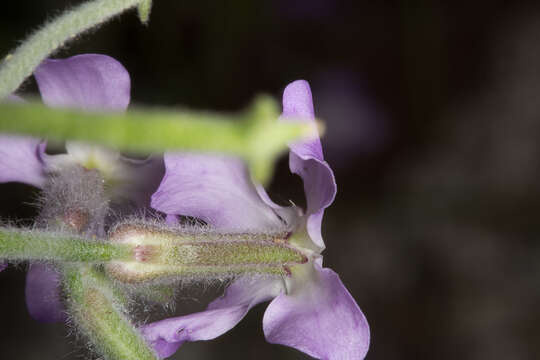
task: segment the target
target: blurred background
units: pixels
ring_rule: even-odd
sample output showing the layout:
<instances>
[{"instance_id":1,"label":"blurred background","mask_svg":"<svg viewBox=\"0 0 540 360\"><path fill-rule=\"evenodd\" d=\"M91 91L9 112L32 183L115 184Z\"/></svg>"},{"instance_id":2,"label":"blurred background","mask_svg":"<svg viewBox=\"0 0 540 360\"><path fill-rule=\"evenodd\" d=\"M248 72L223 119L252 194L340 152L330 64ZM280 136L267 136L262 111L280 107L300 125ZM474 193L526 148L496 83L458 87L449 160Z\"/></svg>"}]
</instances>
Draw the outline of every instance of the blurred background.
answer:
<instances>
[{"instance_id":1,"label":"blurred background","mask_svg":"<svg viewBox=\"0 0 540 360\"><path fill-rule=\"evenodd\" d=\"M367 359L533 359L540 351L540 145L540 4L536 1L490 1L462 2L414 1L392 2L312 0L222 1L201 0L194 2L155 0L149 27L141 26L133 11L84 36L57 54L60 58L87 52L110 54L124 64L132 76L132 103L230 111L242 110L256 94L266 92L279 99L284 86L299 77L310 81L317 115L326 121L328 131L323 141L325 154L337 177L338 195L324 217L323 234L326 242L325 265L337 271L371 323L372 341ZM88 355L66 326L37 323L30 318L24 304L25 267L21 265L0 273L0 359L77 359ZM235 329L213 341L186 344L173 359L309 359L306 355L286 347L265 343L261 319L267 304L255 307ZM52 0L21 0L3 3L0 15L0 54L4 55L48 18L82 1ZM0 184L0 219L31 219L37 211L31 205L37 190L20 184ZM283 156L270 190L275 201L304 203L301 181L289 173L287 159ZM176 315L203 308L216 289L187 289L180 292ZM22 89L21 94L36 93L31 79ZM166 317L158 308L153 316Z\"/></svg>"}]
</instances>

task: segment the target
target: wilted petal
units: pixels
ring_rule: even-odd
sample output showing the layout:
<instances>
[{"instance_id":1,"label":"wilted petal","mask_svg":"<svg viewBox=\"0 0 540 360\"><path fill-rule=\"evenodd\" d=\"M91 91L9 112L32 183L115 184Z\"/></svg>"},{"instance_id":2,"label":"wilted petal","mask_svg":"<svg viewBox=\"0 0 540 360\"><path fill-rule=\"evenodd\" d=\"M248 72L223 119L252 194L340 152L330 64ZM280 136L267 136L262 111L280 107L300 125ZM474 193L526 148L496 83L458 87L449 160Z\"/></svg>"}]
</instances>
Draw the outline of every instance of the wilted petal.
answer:
<instances>
[{"instance_id":1,"label":"wilted petal","mask_svg":"<svg viewBox=\"0 0 540 360\"><path fill-rule=\"evenodd\" d=\"M0 182L21 182L39 187L43 186L45 180L44 173L44 167L42 159L42 155L45 149L45 143L35 138L20 136L0 135Z\"/></svg>"},{"instance_id":2,"label":"wilted petal","mask_svg":"<svg viewBox=\"0 0 540 360\"><path fill-rule=\"evenodd\" d=\"M60 290L59 285L60 281L59 274L49 266L41 264L31 264L26 279L26 302L29 313L36 320L44 322L56 322L65 320L64 309L60 299Z\"/></svg>"},{"instance_id":3,"label":"wilted petal","mask_svg":"<svg viewBox=\"0 0 540 360\"><path fill-rule=\"evenodd\" d=\"M325 248L321 235L320 227L324 209L332 203L335 197L337 187L332 169L324 160L320 139L316 138L308 141L298 142L290 145L289 165L292 172L297 174L303 179L307 205L307 230L313 242L320 247ZM316 126L314 122L314 113L311 90L308 83L303 80L297 80L288 85L284 90L283 99L283 113L281 119L285 121L298 121L313 122L313 126Z\"/></svg>"},{"instance_id":4,"label":"wilted petal","mask_svg":"<svg viewBox=\"0 0 540 360\"><path fill-rule=\"evenodd\" d=\"M164 320L147 325L141 328L141 333L154 348L160 357L169 357L186 341L210 340L219 336L231 329L243 318L250 308L259 303L274 298L281 290L281 280L271 279L238 279L228 287L224 296L211 303L206 311Z\"/></svg>"},{"instance_id":5,"label":"wilted petal","mask_svg":"<svg viewBox=\"0 0 540 360\"><path fill-rule=\"evenodd\" d=\"M44 103L52 107L59 107L78 108L88 110L126 110L130 100L130 78L126 69L116 60L106 55L92 54L85 54L64 59L46 60L38 67L34 73Z\"/></svg>"},{"instance_id":6,"label":"wilted petal","mask_svg":"<svg viewBox=\"0 0 540 360\"><path fill-rule=\"evenodd\" d=\"M225 231L274 231L283 227L287 215L282 217L277 215L282 211L268 206L263 202L251 180L245 164L241 160L232 157L190 154L164 154L166 173L157 191L153 194L151 203L152 207L169 215L182 215L195 217L201 219L219 229Z\"/></svg>"},{"instance_id":7,"label":"wilted petal","mask_svg":"<svg viewBox=\"0 0 540 360\"><path fill-rule=\"evenodd\" d=\"M267 341L293 347L318 359L363 359L368 351L370 337L369 326L363 314L337 274L330 269L322 269L315 264L316 270L313 275L314 279L303 284L299 289L295 288L290 295L282 294L272 301L266 310L263 321L263 328Z\"/></svg>"}]
</instances>

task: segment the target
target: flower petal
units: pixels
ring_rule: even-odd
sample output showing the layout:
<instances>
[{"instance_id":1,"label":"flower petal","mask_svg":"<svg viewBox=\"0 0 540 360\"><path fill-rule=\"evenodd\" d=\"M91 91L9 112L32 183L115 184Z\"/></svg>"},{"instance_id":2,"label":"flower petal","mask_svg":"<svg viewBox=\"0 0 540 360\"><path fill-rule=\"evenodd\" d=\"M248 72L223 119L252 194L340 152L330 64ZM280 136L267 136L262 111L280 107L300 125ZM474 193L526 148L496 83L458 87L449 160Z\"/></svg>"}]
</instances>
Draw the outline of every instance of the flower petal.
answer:
<instances>
[{"instance_id":1,"label":"flower petal","mask_svg":"<svg viewBox=\"0 0 540 360\"><path fill-rule=\"evenodd\" d=\"M369 326L363 314L356 303L335 272L328 268L322 269L315 264L315 269L312 280L307 282L299 289L295 289L289 294L281 294L270 303L264 315L263 322L264 333L268 342L291 346L311 356L321 359L363 359L368 351L370 337Z\"/></svg>"},{"instance_id":2,"label":"flower petal","mask_svg":"<svg viewBox=\"0 0 540 360\"><path fill-rule=\"evenodd\" d=\"M46 60L38 67L34 73L44 103L52 107L61 107L78 108L86 110L126 110L130 100L130 78L126 69L116 60L106 55L92 54L85 54L64 59Z\"/></svg>"},{"instance_id":3,"label":"flower petal","mask_svg":"<svg viewBox=\"0 0 540 360\"><path fill-rule=\"evenodd\" d=\"M290 149L289 165L292 172L297 174L303 179L307 205L307 229L312 241L318 246L324 249L324 244L320 230L324 209L330 205L334 200L337 188L333 172L329 165L324 160L320 138L291 144ZM303 80L296 80L285 88L283 96L283 113L281 119L285 121L297 121L312 122L315 128L314 113L311 90L307 81Z\"/></svg>"},{"instance_id":4,"label":"flower petal","mask_svg":"<svg viewBox=\"0 0 540 360\"><path fill-rule=\"evenodd\" d=\"M232 157L191 154L179 154L175 153L164 155L166 173L157 191L153 194L151 203L152 207L169 215L182 215L195 217L203 220L220 230L233 232L254 231L276 231L284 228L288 215L280 216L281 210L272 208L263 202L251 180L245 164L241 160Z\"/></svg>"},{"instance_id":5,"label":"flower petal","mask_svg":"<svg viewBox=\"0 0 540 360\"><path fill-rule=\"evenodd\" d=\"M64 308L61 302L59 285L60 281L58 273L48 265L40 264L31 264L27 274L25 294L26 292L26 302L29 313L36 320L44 322L58 322L65 320Z\"/></svg>"},{"instance_id":6,"label":"flower petal","mask_svg":"<svg viewBox=\"0 0 540 360\"><path fill-rule=\"evenodd\" d=\"M0 272L4 270L7 266L7 263L0 263Z\"/></svg>"},{"instance_id":7,"label":"flower petal","mask_svg":"<svg viewBox=\"0 0 540 360\"><path fill-rule=\"evenodd\" d=\"M246 279L241 278L232 283L227 289L224 296L213 301L208 307L206 311L164 320L146 325L141 328L141 333L154 348L160 357L170 357L185 341L211 340L219 336L231 329L243 318L250 308L261 302L271 299L281 292L282 286L281 280L272 278Z\"/></svg>"},{"instance_id":8,"label":"flower petal","mask_svg":"<svg viewBox=\"0 0 540 360\"><path fill-rule=\"evenodd\" d=\"M237 306L223 309L210 310L179 317L167 319L146 325L141 328L141 333L162 359L168 357L175 353L182 344L187 341L209 340L217 337L226 332L237 324L243 317L248 310L242 306Z\"/></svg>"},{"instance_id":9,"label":"flower petal","mask_svg":"<svg viewBox=\"0 0 540 360\"><path fill-rule=\"evenodd\" d=\"M46 144L38 139L28 137L9 135L0 135L0 182L10 182L12 181L26 183L38 187L42 187L45 181L44 170L44 166L42 158Z\"/></svg>"}]
</instances>

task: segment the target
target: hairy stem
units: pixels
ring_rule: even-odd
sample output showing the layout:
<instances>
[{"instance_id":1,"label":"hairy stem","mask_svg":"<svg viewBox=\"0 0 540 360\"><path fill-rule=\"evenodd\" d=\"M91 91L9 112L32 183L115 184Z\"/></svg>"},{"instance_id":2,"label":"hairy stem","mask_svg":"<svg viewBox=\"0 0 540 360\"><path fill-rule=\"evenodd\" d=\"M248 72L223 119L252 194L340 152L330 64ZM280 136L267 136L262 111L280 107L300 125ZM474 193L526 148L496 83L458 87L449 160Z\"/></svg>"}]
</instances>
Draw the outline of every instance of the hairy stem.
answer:
<instances>
[{"instance_id":1,"label":"hairy stem","mask_svg":"<svg viewBox=\"0 0 540 360\"><path fill-rule=\"evenodd\" d=\"M157 360L155 353L148 346L138 331L125 314L123 295L116 290L103 274L90 266L64 266L64 284L69 295L67 300L68 310L80 330L91 342L96 351L105 359L110 360L136 359L141 360Z\"/></svg>"},{"instance_id":2,"label":"hairy stem","mask_svg":"<svg viewBox=\"0 0 540 360\"><path fill-rule=\"evenodd\" d=\"M22 43L19 47L6 57L0 69L0 99L4 98L16 90L20 85L35 69L41 62L58 48L81 33L131 8L140 5L147 11L143 16L147 16L149 12L149 0L94 0L82 4L71 10L66 11L60 16L46 24Z\"/></svg>"},{"instance_id":3,"label":"hairy stem","mask_svg":"<svg viewBox=\"0 0 540 360\"><path fill-rule=\"evenodd\" d=\"M126 260L132 257L133 247L126 244L117 244L100 242L84 239L73 235L33 230L24 230L9 228L0 228L0 259L10 261L33 260L45 260L69 262L80 262L103 263L115 260Z\"/></svg>"}]
</instances>

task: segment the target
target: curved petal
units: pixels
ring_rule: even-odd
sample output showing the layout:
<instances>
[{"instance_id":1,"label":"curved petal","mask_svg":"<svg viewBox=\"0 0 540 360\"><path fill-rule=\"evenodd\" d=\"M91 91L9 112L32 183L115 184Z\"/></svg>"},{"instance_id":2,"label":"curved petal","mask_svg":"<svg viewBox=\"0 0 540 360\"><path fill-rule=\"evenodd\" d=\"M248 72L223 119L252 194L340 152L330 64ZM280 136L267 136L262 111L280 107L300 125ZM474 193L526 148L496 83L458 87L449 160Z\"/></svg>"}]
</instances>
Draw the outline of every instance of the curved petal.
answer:
<instances>
[{"instance_id":1,"label":"curved petal","mask_svg":"<svg viewBox=\"0 0 540 360\"><path fill-rule=\"evenodd\" d=\"M25 292L27 308L31 316L38 321L47 322L57 322L65 320L64 308L61 302L59 284L60 283L59 274L49 266L42 264L31 264L27 275Z\"/></svg>"},{"instance_id":2,"label":"curved petal","mask_svg":"<svg viewBox=\"0 0 540 360\"><path fill-rule=\"evenodd\" d=\"M7 266L7 263L0 263L0 272L4 270Z\"/></svg>"},{"instance_id":3,"label":"curved petal","mask_svg":"<svg viewBox=\"0 0 540 360\"><path fill-rule=\"evenodd\" d=\"M264 203L273 209L279 216L291 229L296 228L297 223L299 222L303 214L300 208L299 208L291 202L291 206L282 206L275 203L270 197L264 188L261 184L256 184L256 190L259 196Z\"/></svg>"},{"instance_id":4,"label":"curved petal","mask_svg":"<svg viewBox=\"0 0 540 360\"><path fill-rule=\"evenodd\" d=\"M303 179L307 205L307 229L311 239L318 247L325 248L320 229L324 209L330 205L334 200L337 188L333 172L329 165L324 160L320 138L291 144L290 149L289 165L292 172L297 174ZM284 90L283 99L283 113L281 119L285 121L299 121L312 122L315 128L314 113L311 90L307 81L303 80L297 80L288 85Z\"/></svg>"},{"instance_id":5,"label":"curved petal","mask_svg":"<svg viewBox=\"0 0 540 360\"><path fill-rule=\"evenodd\" d=\"M86 110L126 110L130 100L130 78L126 69L116 60L106 55L92 54L85 54L64 59L46 60L35 70L34 74L44 103L52 107L59 107L80 108Z\"/></svg>"},{"instance_id":6,"label":"curved petal","mask_svg":"<svg viewBox=\"0 0 540 360\"><path fill-rule=\"evenodd\" d=\"M220 230L233 232L254 231L279 231L288 225L285 220L288 216L281 217L278 209L274 209L263 202L251 180L245 164L239 159L230 157L193 154L164 154L166 173L157 191L153 194L151 203L152 207L169 215L182 215L195 217L203 220Z\"/></svg>"},{"instance_id":7,"label":"curved petal","mask_svg":"<svg viewBox=\"0 0 540 360\"><path fill-rule=\"evenodd\" d=\"M322 269L314 264L316 270L311 274L314 278L302 285L300 289L295 289L289 295L281 294L270 303L264 315L263 322L264 333L268 342L291 346L315 358L324 359L363 359L367 352L370 340L370 333L367 321L356 303L335 272L328 268Z\"/></svg>"},{"instance_id":8,"label":"curved petal","mask_svg":"<svg viewBox=\"0 0 540 360\"><path fill-rule=\"evenodd\" d=\"M304 190L306 195L307 205L307 209L306 213L307 219L307 228L309 236L316 245L322 248L325 247L321 232L321 224L324 211L334 200L337 188L333 172L327 163L308 156L299 157L296 153L291 152L289 158L289 165L292 172L297 174L302 177L304 184Z\"/></svg>"},{"instance_id":9,"label":"curved petal","mask_svg":"<svg viewBox=\"0 0 540 360\"><path fill-rule=\"evenodd\" d=\"M0 182L10 182L12 181L26 183L38 187L42 187L45 181L44 170L44 165L42 159L46 144L40 140L30 137L6 135L0 135Z\"/></svg>"},{"instance_id":10,"label":"curved petal","mask_svg":"<svg viewBox=\"0 0 540 360\"><path fill-rule=\"evenodd\" d=\"M187 341L209 340L217 337L226 332L236 325L244 316L247 311L245 307L239 306L229 308L205 311L184 316L162 320L145 326L141 328L141 333L162 359L168 357L175 353L182 344Z\"/></svg>"},{"instance_id":11,"label":"curved petal","mask_svg":"<svg viewBox=\"0 0 540 360\"><path fill-rule=\"evenodd\" d=\"M271 279L254 279L238 279L229 286L224 296L213 301L208 307L206 311L164 320L146 325L141 328L141 333L157 352L160 357L170 357L185 341L211 340L223 334L234 327L246 314L250 308L261 302L271 299L281 292L282 286L281 280Z\"/></svg>"}]
</instances>

